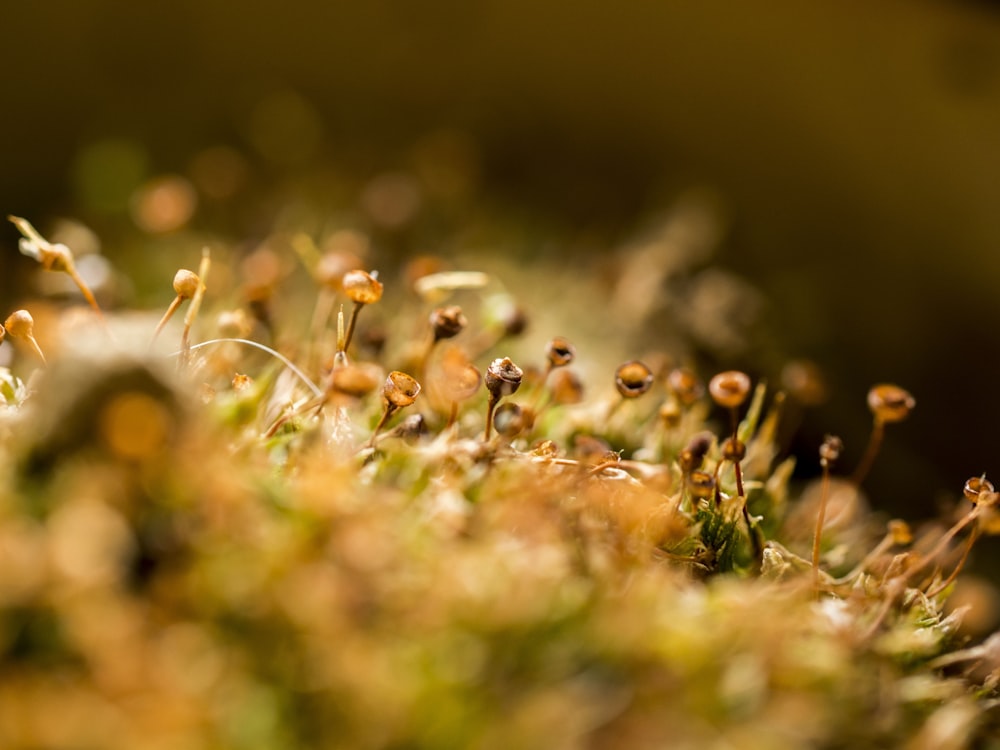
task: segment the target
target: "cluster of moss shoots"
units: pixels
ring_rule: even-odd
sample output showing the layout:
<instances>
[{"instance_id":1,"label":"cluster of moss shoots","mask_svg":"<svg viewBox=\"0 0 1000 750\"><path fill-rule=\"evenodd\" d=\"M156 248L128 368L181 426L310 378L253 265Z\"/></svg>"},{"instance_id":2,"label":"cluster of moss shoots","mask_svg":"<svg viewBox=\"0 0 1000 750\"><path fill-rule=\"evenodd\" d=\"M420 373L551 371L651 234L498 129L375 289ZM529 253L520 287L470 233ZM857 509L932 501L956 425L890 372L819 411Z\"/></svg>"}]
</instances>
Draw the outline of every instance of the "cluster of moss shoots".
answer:
<instances>
[{"instance_id":1,"label":"cluster of moss shoots","mask_svg":"<svg viewBox=\"0 0 1000 750\"><path fill-rule=\"evenodd\" d=\"M963 487L968 506L950 526L916 538L907 523L858 512L860 489L890 425L906 418L916 401L896 384L877 384L867 395L874 422L868 448L851 476L836 474L842 441L830 435L818 448L821 471L810 502L789 497L793 459L780 459L777 438L785 397L737 370L702 379L688 366L654 368L632 359L608 374L606 392L586 399L574 344L555 336L529 367L502 352L525 327L521 311L477 332L461 306L424 303L424 323L387 373L380 359L352 355L359 318L384 295L377 273L345 267L344 257L320 257L310 270L319 290L315 315L303 340L284 353L249 337L246 310L221 312L217 336L192 344L211 266L206 251L198 271L178 270L171 304L139 350L128 352L75 269L69 248L47 242L25 219L11 218L23 235L22 250L49 271L69 273L92 308L110 352L81 391L56 398L60 371L82 367L71 355L45 357L26 309L12 312L0 330L51 375L24 383L5 371L4 484L0 522L0 661L0 743L5 747L136 747L156 735L149 747L642 747L656 745L766 747L863 746L961 747L989 729L1000 670L1000 647L992 639L970 647L945 604L978 536L999 529L995 487L982 475ZM487 278L481 273L437 271L416 280L423 300L475 295ZM188 302L177 351L161 349L169 321ZM52 725L45 712L61 704L67 720ZM244 374L251 353L260 373ZM32 419L51 424L32 433Z\"/></svg>"}]
</instances>

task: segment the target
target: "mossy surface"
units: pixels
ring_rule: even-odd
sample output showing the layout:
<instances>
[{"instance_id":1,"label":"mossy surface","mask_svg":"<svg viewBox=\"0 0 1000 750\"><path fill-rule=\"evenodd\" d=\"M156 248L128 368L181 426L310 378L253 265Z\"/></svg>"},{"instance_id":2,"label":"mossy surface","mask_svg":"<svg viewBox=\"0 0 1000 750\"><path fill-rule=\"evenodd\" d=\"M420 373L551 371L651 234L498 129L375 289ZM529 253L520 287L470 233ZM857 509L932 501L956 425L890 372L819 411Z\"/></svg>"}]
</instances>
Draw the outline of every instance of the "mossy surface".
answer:
<instances>
[{"instance_id":1,"label":"mossy surface","mask_svg":"<svg viewBox=\"0 0 1000 750\"><path fill-rule=\"evenodd\" d=\"M447 275L437 278L437 297L461 296L469 318L447 342L429 333L439 299L412 297L377 324L388 330L380 346L365 303L352 346L335 317L287 344L262 313L242 335L214 341L208 319L233 298L208 293L187 352L148 348L152 331L86 318L70 343L56 344L30 386L3 370L0 436L0 746L7 748L328 748L963 747L988 736L995 724L998 658L990 645L970 646L946 603L963 545L994 529L996 495L982 481L950 528L917 537L871 513L856 482L828 476L806 487L794 486L779 437L787 397L736 378L740 398L725 393L719 407L688 371L629 362L628 379L587 359L588 345L567 342L508 361L517 316L498 312L493 289L450 289ZM561 397L552 370L580 367L588 393ZM486 371L486 389L455 389L456 364ZM284 362L234 339L248 336L275 344ZM810 558L819 506L828 518L818 540L819 567ZM510 403L492 431L485 429L487 410Z\"/></svg>"}]
</instances>

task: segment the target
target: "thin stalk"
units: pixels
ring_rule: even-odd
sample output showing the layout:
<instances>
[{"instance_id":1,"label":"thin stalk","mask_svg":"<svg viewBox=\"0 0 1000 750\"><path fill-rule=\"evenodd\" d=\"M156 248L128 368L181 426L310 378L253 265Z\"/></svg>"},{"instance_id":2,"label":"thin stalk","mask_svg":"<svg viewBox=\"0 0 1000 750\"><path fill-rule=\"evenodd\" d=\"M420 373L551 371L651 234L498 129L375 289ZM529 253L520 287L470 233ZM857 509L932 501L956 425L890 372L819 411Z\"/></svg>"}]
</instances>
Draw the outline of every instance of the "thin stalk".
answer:
<instances>
[{"instance_id":1,"label":"thin stalk","mask_svg":"<svg viewBox=\"0 0 1000 750\"><path fill-rule=\"evenodd\" d=\"M97 302L95 297L90 289L76 270L74 265L70 264L66 267L65 271L70 277L76 285L88 303L95 312L104 325L108 325L102 311Z\"/></svg>"},{"instance_id":2,"label":"thin stalk","mask_svg":"<svg viewBox=\"0 0 1000 750\"><path fill-rule=\"evenodd\" d=\"M488 403L485 431L484 434L484 442L488 442L491 435L493 423L493 415L496 407L500 399L491 396Z\"/></svg>"},{"instance_id":3,"label":"thin stalk","mask_svg":"<svg viewBox=\"0 0 1000 750\"><path fill-rule=\"evenodd\" d=\"M858 487L867 476L879 451L882 442L884 437L885 427L885 423L880 420L876 420L873 425L873 428L864 454L852 477L852 482Z\"/></svg>"},{"instance_id":4,"label":"thin stalk","mask_svg":"<svg viewBox=\"0 0 1000 750\"><path fill-rule=\"evenodd\" d=\"M154 344L159 335L166 324L172 317L183 302L183 298L179 296L176 296L167 309L157 325L150 341L150 347Z\"/></svg>"},{"instance_id":5,"label":"thin stalk","mask_svg":"<svg viewBox=\"0 0 1000 750\"><path fill-rule=\"evenodd\" d=\"M929 597L933 597L939 594L955 581L963 567L979 535L979 527L975 526L970 534L961 558L948 578L943 581L926 594Z\"/></svg>"},{"instance_id":6,"label":"thin stalk","mask_svg":"<svg viewBox=\"0 0 1000 750\"><path fill-rule=\"evenodd\" d=\"M344 340L343 346L340 350L346 352L352 340L359 312L365 305L362 303L355 302L352 310Z\"/></svg>"},{"instance_id":7,"label":"thin stalk","mask_svg":"<svg viewBox=\"0 0 1000 750\"><path fill-rule=\"evenodd\" d=\"M43 364L47 364L46 358L40 346L35 338L31 333L23 337L29 344L36 356L41 360Z\"/></svg>"},{"instance_id":8,"label":"thin stalk","mask_svg":"<svg viewBox=\"0 0 1000 750\"><path fill-rule=\"evenodd\" d=\"M186 367L188 360L190 349L189 337L191 328L198 314L206 288L205 284L210 268L210 256L207 246L203 251L198 273L199 283L190 303L185 319L181 342L181 356L179 361L181 368Z\"/></svg>"},{"instance_id":9,"label":"thin stalk","mask_svg":"<svg viewBox=\"0 0 1000 750\"><path fill-rule=\"evenodd\" d=\"M829 466L824 462L821 484L821 489L820 506L817 517L817 522L814 534L812 550L812 559L814 586L817 595L819 594L820 584L819 576L820 572L820 551L822 530L825 522L826 509L830 490L830 475Z\"/></svg>"},{"instance_id":10,"label":"thin stalk","mask_svg":"<svg viewBox=\"0 0 1000 750\"><path fill-rule=\"evenodd\" d=\"M967 514L942 536L938 543L924 558L918 565L908 573L911 577L925 568L939 555L940 555L955 536L970 523L977 519L979 514L979 508L982 506L977 505Z\"/></svg>"},{"instance_id":11,"label":"thin stalk","mask_svg":"<svg viewBox=\"0 0 1000 750\"><path fill-rule=\"evenodd\" d=\"M386 407L379 421L375 427L366 447L372 449L374 448L376 438L379 432L392 415L397 409L387 402Z\"/></svg>"}]
</instances>

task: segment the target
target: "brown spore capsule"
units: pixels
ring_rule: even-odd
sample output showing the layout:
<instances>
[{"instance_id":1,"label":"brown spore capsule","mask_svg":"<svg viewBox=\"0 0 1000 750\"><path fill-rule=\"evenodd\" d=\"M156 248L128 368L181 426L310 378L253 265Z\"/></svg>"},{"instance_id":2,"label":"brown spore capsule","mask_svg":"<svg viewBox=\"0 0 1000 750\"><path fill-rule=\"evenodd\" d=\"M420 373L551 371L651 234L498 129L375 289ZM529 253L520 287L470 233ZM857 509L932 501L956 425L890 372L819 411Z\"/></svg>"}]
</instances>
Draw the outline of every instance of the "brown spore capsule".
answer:
<instances>
[{"instance_id":1,"label":"brown spore capsule","mask_svg":"<svg viewBox=\"0 0 1000 750\"><path fill-rule=\"evenodd\" d=\"M712 497L716 488L716 482L714 477L711 473L698 470L690 473L688 483L692 496L698 499L708 499Z\"/></svg>"},{"instance_id":2,"label":"brown spore capsule","mask_svg":"<svg viewBox=\"0 0 1000 750\"><path fill-rule=\"evenodd\" d=\"M637 360L631 360L620 365L615 371L615 386L623 398L637 398L649 390L653 383L655 377L649 367Z\"/></svg>"},{"instance_id":3,"label":"brown spore capsule","mask_svg":"<svg viewBox=\"0 0 1000 750\"><path fill-rule=\"evenodd\" d=\"M690 406L702 396L704 389L694 372L688 368L680 367L672 370L667 377L667 388L683 406Z\"/></svg>"},{"instance_id":4,"label":"brown spore capsule","mask_svg":"<svg viewBox=\"0 0 1000 750\"><path fill-rule=\"evenodd\" d=\"M989 494L995 491L994 485L984 477L970 477L966 482L963 489L964 496L971 502L975 504L978 503L982 494Z\"/></svg>"},{"instance_id":5,"label":"brown spore capsule","mask_svg":"<svg viewBox=\"0 0 1000 750\"><path fill-rule=\"evenodd\" d=\"M843 443L839 437L831 435L827 435L824 440L819 449L820 463L823 468L828 468L838 459L843 449Z\"/></svg>"},{"instance_id":6,"label":"brown spore capsule","mask_svg":"<svg viewBox=\"0 0 1000 750\"><path fill-rule=\"evenodd\" d=\"M898 422L906 418L915 407L915 400L909 392L895 384L879 384L870 389L867 396L867 403L877 421L884 424Z\"/></svg>"},{"instance_id":7,"label":"brown spore capsule","mask_svg":"<svg viewBox=\"0 0 1000 750\"><path fill-rule=\"evenodd\" d=\"M383 396L388 404L395 408L404 408L413 404L421 389L420 384L411 376L399 371L392 371L388 376L383 387Z\"/></svg>"},{"instance_id":8,"label":"brown spore capsule","mask_svg":"<svg viewBox=\"0 0 1000 750\"><path fill-rule=\"evenodd\" d=\"M488 367L485 378L485 384L493 399L498 399L512 394L517 391L520 386L524 373L509 357L494 359Z\"/></svg>"},{"instance_id":9,"label":"brown spore capsule","mask_svg":"<svg viewBox=\"0 0 1000 750\"><path fill-rule=\"evenodd\" d=\"M709 381L709 392L715 402L720 406L725 408L734 409L742 405L750 393L751 383L749 376L741 371L732 370L717 374Z\"/></svg>"},{"instance_id":10,"label":"brown spore capsule","mask_svg":"<svg viewBox=\"0 0 1000 750\"><path fill-rule=\"evenodd\" d=\"M546 352L547 360L551 368L556 368L565 366L571 363L575 357L575 349L571 343L566 339L562 337L555 337L547 343Z\"/></svg>"},{"instance_id":11,"label":"brown spore capsule","mask_svg":"<svg viewBox=\"0 0 1000 750\"><path fill-rule=\"evenodd\" d=\"M680 406L676 399L671 398L664 402L660 407L658 412L659 416L665 427L671 429L678 426L682 417Z\"/></svg>"},{"instance_id":12,"label":"brown spore capsule","mask_svg":"<svg viewBox=\"0 0 1000 750\"><path fill-rule=\"evenodd\" d=\"M723 458L728 461L735 463L742 461L746 455L746 444L737 438L729 437L723 442L722 449Z\"/></svg>"},{"instance_id":13,"label":"brown spore capsule","mask_svg":"<svg viewBox=\"0 0 1000 750\"><path fill-rule=\"evenodd\" d=\"M705 456L710 448L712 439L708 433L698 433L691 438L678 457L678 461L683 472L689 473L701 467Z\"/></svg>"},{"instance_id":14,"label":"brown spore capsule","mask_svg":"<svg viewBox=\"0 0 1000 750\"><path fill-rule=\"evenodd\" d=\"M429 320L433 334L434 342L455 337L469 324L460 306L454 305L437 308L430 313Z\"/></svg>"},{"instance_id":15,"label":"brown spore capsule","mask_svg":"<svg viewBox=\"0 0 1000 750\"><path fill-rule=\"evenodd\" d=\"M342 281L342 286L347 297L357 304L364 305L373 304L381 299L383 291L383 284L372 275L362 270L352 270L344 274Z\"/></svg>"},{"instance_id":16,"label":"brown spore capsule","mask_svg":"<svg viewBox=\"0 0 1000 750\"><path fill-rule=\"evenodd\" d=\"M909 524L902 520L898 519L888 521L888 531L892 539L893 544L901 546L909 545L913 540L913 535Z\"/></svg>"}]
</instances>

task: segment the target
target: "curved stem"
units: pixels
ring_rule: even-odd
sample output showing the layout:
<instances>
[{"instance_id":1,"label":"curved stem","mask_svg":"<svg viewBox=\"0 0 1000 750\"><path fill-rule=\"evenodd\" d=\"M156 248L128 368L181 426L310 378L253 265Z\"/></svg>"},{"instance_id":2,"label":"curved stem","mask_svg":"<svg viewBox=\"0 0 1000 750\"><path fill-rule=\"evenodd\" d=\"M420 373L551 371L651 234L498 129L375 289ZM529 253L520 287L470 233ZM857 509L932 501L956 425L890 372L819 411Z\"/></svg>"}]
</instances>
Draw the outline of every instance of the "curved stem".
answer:
<instances>
[{"instance_id":1,"label":"curved stem","mask_svg":"<svg viewBox=\"0 0 1000 750\"><path fill-rule=\"evenodd\" d=\"M189 347L190 352L208 346L223 343L236 343L253 347L265 352L280 361L308 387L317 398L323 398L323 392L308 376L286 357L273 349L256 341L239 338L219 338L202 342ZM182 351L173 352L171 356L180 356Z\"/></svg>"},{"instance_id":2,"label":"curved stem","mask_svg":"<svg viewBox=\"0 0 1000 750\"><path fill-rule=\"evenodd\" d=\"M877 420L873 424L873 428L864 454L852 477L852 481L857 487L861 484L868 474L879 451L884 435L884 422Z\"/></svg>"}]
</instances>

